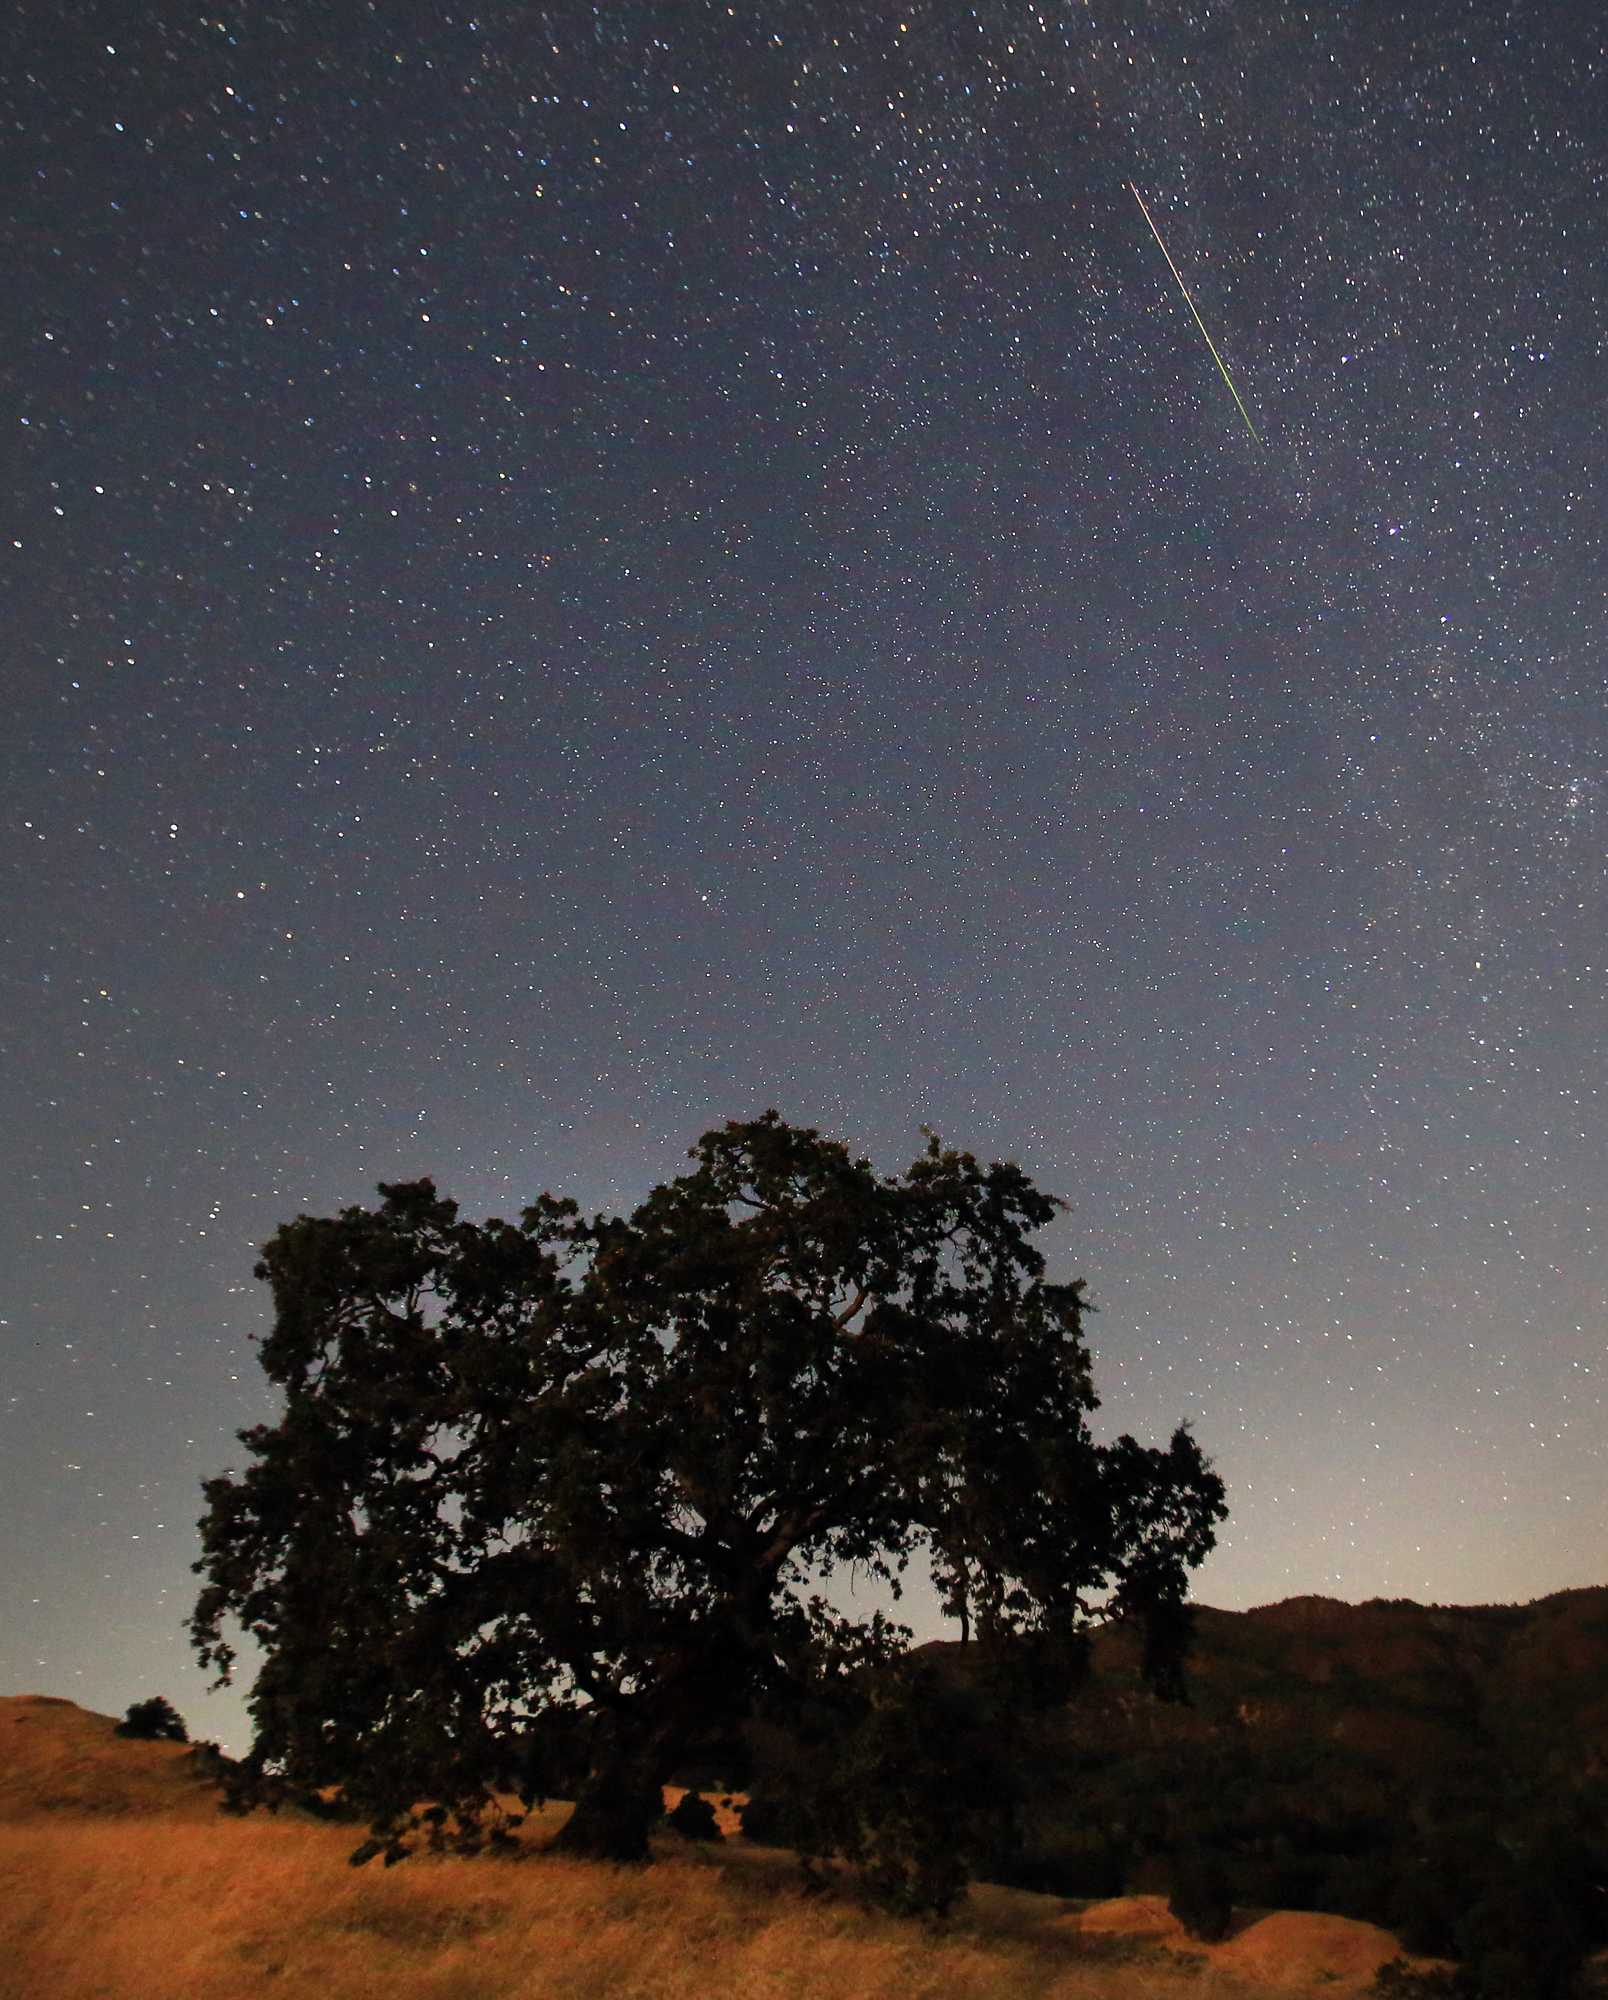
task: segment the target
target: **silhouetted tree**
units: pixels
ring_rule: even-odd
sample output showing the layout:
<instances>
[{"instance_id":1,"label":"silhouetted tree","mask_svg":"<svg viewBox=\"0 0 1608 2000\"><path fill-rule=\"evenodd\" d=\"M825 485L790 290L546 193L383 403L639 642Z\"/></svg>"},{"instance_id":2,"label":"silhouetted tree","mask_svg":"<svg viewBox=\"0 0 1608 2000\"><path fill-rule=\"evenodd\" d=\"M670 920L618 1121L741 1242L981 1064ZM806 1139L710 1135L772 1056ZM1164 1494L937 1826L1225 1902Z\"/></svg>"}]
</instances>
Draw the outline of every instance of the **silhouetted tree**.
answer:
<instances>
[{"instance_id":1,"label":"silhouetted tree","mask_svg":"<svg viewBox=\"0 0 1608 2000\"><path fill-rule=\"evenodd\" d=\"M1030 1238L1059 1208L1019 1170L930 1145L904 1175L882 1178L838 1144L770 1115L705 1134L690 1172L656 1189L628 1219L582 1221L574 1203L544 1195L514 1223L467 1224L428 1180L380 1188L384 1206L286 1224L263 1252L278 1314L260 1360L286 1399L281 1421L241 1433L252 1464L206 1483L201 1593L190 1624L199 1654L227 1680L234 1657L223 1626L236 1618L266 1655L252 1695L253 1764L307 1790L336 1786L392 1843L419 1800L438 1801L472 1829L497 1774L542 1755L542 1717L564 1719L552 1743L584 1742L585 1774L562 1842L584 1855L642 1857L667 1778L724 1739L761 1690L837 1688L907 1650L908 1632L830 1608L813 1582L842 1564L893 1582L913 1557L927 1561L948 1610L965 1615L980 1657L1009 1657L1064 1699L1090 1612L1099 1605L1148 1620L1156 1680L1176 1672L1187 1571L1211 1549L1223 1487L1185 1430L1164 1450L1093 1442L1082 1286L1050 1283Z\"/></svg>"},{"instance_id":2,"label":"silhouetted tree","mask_svg":"<svg viewBox=\"0 0 1608 2000\"><path fill-rule=\"evenodd\" d=\"M130 1705L122 1722L114 1725L114 1735L141 1740L159 1740L188 1741L187 1728L181 1716L165 1697L158 1695Z\"/></svg>"}]
</instances>

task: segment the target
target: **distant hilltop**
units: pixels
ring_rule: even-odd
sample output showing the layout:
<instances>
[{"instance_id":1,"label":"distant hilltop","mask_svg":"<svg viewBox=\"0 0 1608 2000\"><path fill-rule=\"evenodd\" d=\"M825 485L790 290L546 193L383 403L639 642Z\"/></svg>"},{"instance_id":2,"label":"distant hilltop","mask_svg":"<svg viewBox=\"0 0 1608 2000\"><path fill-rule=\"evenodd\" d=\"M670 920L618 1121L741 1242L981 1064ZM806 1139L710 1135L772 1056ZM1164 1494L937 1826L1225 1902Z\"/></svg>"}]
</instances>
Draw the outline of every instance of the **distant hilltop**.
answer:
<instances>
[{"instance_id":1,"label":"distant hilltop","mask_svg":"<svg viewBox=\"0 0 1608 2000\"><path fill-rule=\"evenodd\" d=\"M1157 1703L1140 1684L1138 1634L1116 1625L1092 1635L1090 1679L1071 1705L1033 1727L1035 1792L1021 1855L1006 1865L1015 1880L1068 1895L1107 1896L1159 1889L1176 1876L1181 1855L1208 1853L1226 1869L1235 1904L1329 1911L1386 1925L1427 1953L1452 1949L1470 1886L1526 1842L1538 1858L1570 1841L1594 1847L1608 1784L1608 1586L1564 1591L1525 1605L1442 1606L1390 1599L1354 1604L1308 1595L1238 1613L1198 1606L1185 1705ZM947 1643L931 1651L964 1679L966 1648Z\"/></svg>"},{"instance_id":2,"label":"distant hilltop","mask_svg":"<svg viewBox=\"0 0 1608 2000\"><path fill-rule=\"evenodd\" d=\"M1352 1748L1364 1764L1374 1760L1400 1780L1416 1772L1445 1772L1447 1757L1503 1755L1534 1765L1560 1755L1576 1773L1608 1751L1608 1586L1564 1591L1524 1605L1439 1606L1392 1598L1355 1604L1307 1595L1238 1613L1199 1606L1188 1683L1193 1713L1183 1718L1186 1730L1239 1730L1260 1738L1315 1735ZM1122 1630L1105 1629L1095 1636L1093 1706L1126 1708L1125 1683L1136 1678L1137 1642Z\"/></svg>"}]
</instances>

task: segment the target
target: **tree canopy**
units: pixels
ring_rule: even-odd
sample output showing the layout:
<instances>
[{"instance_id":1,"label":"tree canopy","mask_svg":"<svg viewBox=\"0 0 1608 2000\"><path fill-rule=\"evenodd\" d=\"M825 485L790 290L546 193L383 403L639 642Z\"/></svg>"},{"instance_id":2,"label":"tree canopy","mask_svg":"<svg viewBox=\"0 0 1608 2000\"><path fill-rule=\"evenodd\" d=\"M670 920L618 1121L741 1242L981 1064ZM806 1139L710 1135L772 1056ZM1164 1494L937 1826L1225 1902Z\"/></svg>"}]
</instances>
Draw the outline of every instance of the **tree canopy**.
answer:
<instances>
[{"instance_id":1,"label":"tree canopy","mask_svg":"<svg viewBox=\"0 0 1608 2000\"><path fill-rule=\"evenodd\" d=\"M514 1222L465 1223L429 1180L380 1187L382 1206L285 1224L262 1254L277 1313L260 1361L285 1398L281 1421L239 1433L250 1465L208 1482L193 1638L204 1662L229 1677L231 1619L262 1646L249 1767L310 1791L335 1787L388 1838L424 1801L472 1826L512 1767L557 1737L580 1746L580 1781L564 1840L575 1851L620 1859L643 1855L665 1781L777 1688L830 1690L899 1657L911 1636L879 1613L858 1617L826 1601L819 1580L844 1566L892 1582L919 1561L983 1657L1014 1660L1063 1697L1092 1617L1129 1614L1147 1622L1152 1679L1166 1685L1184 1639L1187 1571L1211 1549L1223 1488L1186 1429L1164 1449L1096 1441L1083 1286L1050 1282L1032 1236L1060 1206L1018 1169L930 1145L903 1174L883 1177L841 1144L770 1115L706 1133L682 1173L625 1218L584 1220L573 1202L545 1195Z\"/></svg>"}]
</instances>

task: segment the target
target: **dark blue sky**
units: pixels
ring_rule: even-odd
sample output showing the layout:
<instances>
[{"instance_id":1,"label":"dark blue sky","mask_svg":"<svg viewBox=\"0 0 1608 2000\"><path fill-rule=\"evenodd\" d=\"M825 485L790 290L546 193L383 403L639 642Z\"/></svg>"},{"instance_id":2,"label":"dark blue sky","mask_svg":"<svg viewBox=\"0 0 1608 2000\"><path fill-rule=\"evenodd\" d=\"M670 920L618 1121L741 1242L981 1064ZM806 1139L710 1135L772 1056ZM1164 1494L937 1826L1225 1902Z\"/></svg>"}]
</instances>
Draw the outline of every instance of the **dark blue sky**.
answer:
<instances>
[{"instance_id":1,"label":"dark blue sky","mask_svg":"<svg viewBox=\"0 0 1608 2000\"><path fill-rule=\"evenodd\" d=\"M1605 29L1588 6L740 5L13 9L4 28L0 622L5 664L4 1132L5 1608L0 1683L114 1706L160 1688L214 1730L183 1642L200 1478L242 1458L231 1433L266 1410L247 1336L263 1322L253 1248L294 1212L365 1199L378 1179L430 1173L472 1213L509 1211L546 1185L604 1207L635 1200L709 1123L772 1106L902 1165L928 1125L1071 1198L1056 1263L1091 1280L1105 1420L1153 1435L1188 1415L1229 1480L1233 1517L1199 1594L1232 1605L1303 1592L1493 1601L1604 1580L1605 872ZM1128 190L1140 187L1266 445L1251 441Z\"/></svg>"}]
</instances>

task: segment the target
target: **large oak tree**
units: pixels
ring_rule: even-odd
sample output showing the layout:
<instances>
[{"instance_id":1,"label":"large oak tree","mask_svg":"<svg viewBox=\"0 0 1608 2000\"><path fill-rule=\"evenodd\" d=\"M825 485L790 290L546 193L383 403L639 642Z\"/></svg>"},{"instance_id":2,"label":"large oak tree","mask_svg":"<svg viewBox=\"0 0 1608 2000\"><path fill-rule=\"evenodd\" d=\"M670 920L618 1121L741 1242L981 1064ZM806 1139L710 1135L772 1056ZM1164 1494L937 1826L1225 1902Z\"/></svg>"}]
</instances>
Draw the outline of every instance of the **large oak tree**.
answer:
<instances>
[{"instance_id":1,"label":"large oak tree","mask_svg":"<svg viewBox=\"0 0 1608 2000\"><path fill-rule=\"evenodd\" d=\"M639 1858L669 1775L738 1722L762 1692L842 1684L901 1652L908 1634L824 1603L818 1579L847 1564L885 1580L922 1561L982 1655L1028 1661L1063 1685L1091 1616L1132 1614L1148 1621L1158 1679L1175 1663L1188 1570L1211 1549L1223 1488L1185 1430L1164 1450L1095 1441L1082 1286L1049 1282L1031 1236L1059 1207L1017 1168L930 1146L903 1175L882 1178L843 1146L770 1116L705 1134L685 1175L657 1188L629 1218L583 1221L573 1203L544 1196L517 1223L465 1223L428 1180L382 1187L383 1206L286 1224L263 1251L277 1314L260 1359L285 1398L282 1420L241 1433L251 1464L206 1484L201 1593L190 1624L203 1660L229 1676L231 1619L262 1646L249 1766L308 1792L334 1787L387 1833L429 1802L474 1823L512 1759L555 1723L583 1748L584 1777L563 1840L575 1852Z\"/></svg>"}]
</instances>

